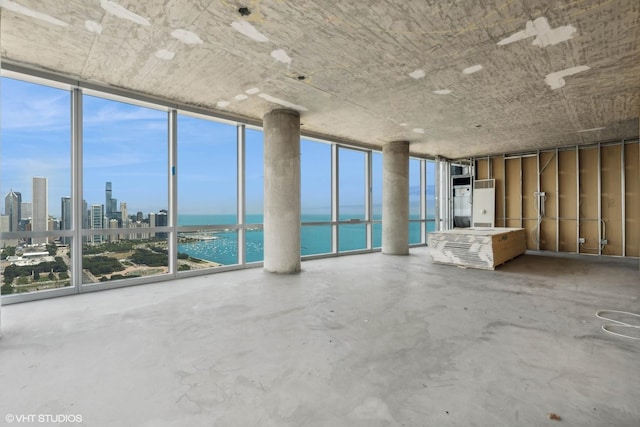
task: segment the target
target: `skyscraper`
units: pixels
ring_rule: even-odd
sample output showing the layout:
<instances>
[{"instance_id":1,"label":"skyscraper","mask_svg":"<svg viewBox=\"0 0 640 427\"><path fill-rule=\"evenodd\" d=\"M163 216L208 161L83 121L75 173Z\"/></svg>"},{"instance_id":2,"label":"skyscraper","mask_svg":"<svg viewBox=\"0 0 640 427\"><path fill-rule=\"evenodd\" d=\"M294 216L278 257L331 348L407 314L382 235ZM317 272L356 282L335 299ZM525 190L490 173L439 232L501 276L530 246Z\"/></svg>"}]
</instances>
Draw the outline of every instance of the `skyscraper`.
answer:
<instances>
[{"instance_id":1,"label":"skyscraper","mask_svg":"<svg viewBox=\"0 0 640 427\"><path fill-rule=\"evenodd\" d=\"M61 215L60 230L72 230L72 221L71 223L72 215L72 206L70 197L61 197ZM71 238L69 237L63 237L62 241L66 244L70 244Z\"/></svg>"},{"instance_id":2,"label":"skyscraper","mask_svg":"<svg viewBox=\"0 0 640 427\"><path fill-rule=\"evenodd\" d=\"M120 205L121 216L122 224L122 228L128 228L129 226L129 221L130 221L128 216L127 203L125 202L121 202Z\"/></svg>"},{"instance_id":3,"label":"skyscraper","mask_svg":"<svg viewBox=\"0 0 640 427\"><path fill-rule=\"evenodd\" d=\"M122 228L129 228L130 226L130 220L128 216L127 203L125 202L121 202L120 204L121 220L122 224L121 225ZM122 239L129 239L131 235L127 234L121 234L120 237Z\"/></svg>"},{"instance_id":4,"label":"skyscraper","mask_svg":"<svg viewBox=\"0 0 640 427\"><path fill-rule=\"evenodd\" d=\"M21 206L22 202L22 197L20 192L14 192L12 189L5 198L5 213L9 218L9 225L8 231L12 232L19 231L19 225L22 218Z\"/></svg>"},{"instance_id":5,"label":"skyscraper","mask_svg":"<svg viewBox=\"0 0 640 427\"><path fill-rule=\"evenodd\" d=\"M104 211L102 204L92 204L91 207L91 216L90 220L91 224L91 229L104 229L103 223L104 217L103 211ZM94 235L92 241L95 243L102 243L102 235Z\"/></svg>"},{"instance_id":6,"label":"skyscraper","mask_svg":"<svg viewBox=\"0 0 640 427\"><path fill-rule=\"evenodd\" d=\"M167 226L168 224L168 217L167 210L163 209L161 209L157 215L156 213L156 226L159 227ZM166 232L162 232L160 233L156 233L157 237L163 238L167 238L168 234Z\"/></svg>"},{"instance_id":7,"label":"skyscraper","mask_svg":"<svg viewBox=\"0 0 640 427\"><path fill-rule=\"evenodd\" d=\"M109 220L114 219L118 219L117 208L117 200L112 197L112 182L106 182L105 189L105 215Z\"/></svg>"},{"instance_id":8,"label":"skyscraper","mask_svg":"<svg viewBox=\"0 0 640 427\"><path fill-rule=\"evenodd\" d=\"M19 231L26 231L31 229L31 224L32 210L33 204L30 202L21 202L21 218L19 222Z\"/></svg>"},{"instance_id":9,"label":"skyscraper","mask_svg":"<svg viewBox=\"0 0 640 427\"><path fill-rule=\"evenodd\" d=\"M48 219L48 183L47 178L41 177L33 177L32 184L33 188L32 195L33 210L32 215L32 222L31 231L47 231ZM36 238L32 238L32 243L37 244L46 244L48 240L46 237L38 237Z\"/></svg>"}]
</instances>

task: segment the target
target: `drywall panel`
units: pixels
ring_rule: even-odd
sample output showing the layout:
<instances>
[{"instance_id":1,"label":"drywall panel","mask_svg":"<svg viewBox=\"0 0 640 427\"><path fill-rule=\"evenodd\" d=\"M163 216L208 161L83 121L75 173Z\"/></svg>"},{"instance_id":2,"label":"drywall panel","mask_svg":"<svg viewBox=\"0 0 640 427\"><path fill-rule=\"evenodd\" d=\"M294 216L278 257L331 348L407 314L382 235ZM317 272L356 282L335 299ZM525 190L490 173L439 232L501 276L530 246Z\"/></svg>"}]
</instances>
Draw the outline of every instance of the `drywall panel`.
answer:
<instances>
[{"instance_id":1,"label":"drywall panel","mask_svg":"<svg viewBox=\"0 0 640 427\"><path fill-rule=\"evenodd\" d=\"M577 252L577 226L576 222L577 204L577 191L576 150L558 151L558 184L559 216L560 220L559 227L559 250L565 252Z\"/></svg>"},{"instance_id":2,"label":"drywall panel","mask_svg":"<svg viewBox=\"0 0 640 427\"><path fill-rule=\"evenodd\" d=\"M602 231L602 239L606 239L607 243L602 245L602 254L607 255L622 255L622 225L623 221L622 208L622 172L621 145L601 146L601 205Z\"/></svg>"},{"instance_id":3,"label":"drywall panel","mask_svg":"<svg viewBox=\"0 0 640 427\"><path fill-rule=\"evenodd\" d=\"M483 158L481 159L477 159L476 162L476 179L479 180L487 179L491 178L489 175L489 162L487 158Z\"/></svg>"},{"instance_id":4,"label":"drywall panel","mask_svg":"<svg viewBox=\"0 0 640 427\"><path fill-rule=\"evenodd\" d=\"M521 181L521 158L510 158L505 160L505 197L506 205L505 209L506 215L506 226L518 228L523 226L521 219L522 218Z\"/></svg>"},{"instance_id":5,"label":"drywall panel","mask_svg":"<svg viewBox=\"0 0 640 427\"><path fill-rule=\"evenodd\" d=\"M536 195L538 188L538 156L522 157L522 199L523 219L524 227L526 231L526 241L527 249L538 249L538 217Z\"/></svg>"},{"instance_id":6,"label":"drywall panel","mask_svg":"<svg viewBox=\"0 0 640 427\"><path fill-rule=\"evenodd\" d=\"M585 239L579 249L580 253L599 254L599 225L598 178L599 174L598 161L599 150L597 146L593 148L585 148L579 150L579 214L579 238Z\"/></svg>"},{"instance_id":7,"label":"drywall panel","mask_svg":"<svg viewBox=\"0 0 640 427\"><path fill-rule=\"evenodd\" d=\"M640 254L640 148L637 142L632 144L626 144L624 149L625 167L625 255L638 257Z\"/></svg>"},{"instance_id":8,"label":"drywall panel","mask_svg":"<svg viewBox=\"0 0 640 427\"><path fill-rule=\"evenodd\" d=\"M545 194L540 199L542 208L541 211L542 217L540 237L540 249L556 251L556 236L557 232L556 221L557 212L556 207L556 183L557 179L556 172L556 151L551 152L544 152L540 153L540 191Z\"/></svg>"},{"instance_id":9,"label":"drywall panel","mask_svg":"<svg viewBox=\"0 0 640 427\"><path fill-rule=\"evenodd\" d=\"M505 194L505 175L504 158L501 156L491 158L491 164L492 174L495 181L496 207L495 211L496 213L496 219L495 223L496 227L506 227L505 214L505 206L504 202Z\"/></svg>"}]
</instances>

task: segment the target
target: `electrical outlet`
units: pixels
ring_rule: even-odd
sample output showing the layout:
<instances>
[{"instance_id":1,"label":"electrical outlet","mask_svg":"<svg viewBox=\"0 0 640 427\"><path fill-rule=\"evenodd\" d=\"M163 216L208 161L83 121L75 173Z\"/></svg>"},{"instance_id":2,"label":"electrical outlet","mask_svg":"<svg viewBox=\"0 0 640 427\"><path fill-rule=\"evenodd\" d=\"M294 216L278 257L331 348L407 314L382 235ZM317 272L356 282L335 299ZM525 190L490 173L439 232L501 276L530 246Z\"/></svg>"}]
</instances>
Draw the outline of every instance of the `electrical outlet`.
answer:
<instances>
[{"instance_id":1,"label":"electrical outlet","mask_svg":"<svg viewBox=\"0 0 640 427\"><path fill-rule=\"evenodd\" d=\"M602 245L606 245L608 244L608 240L606 239L601 239L600 244Z\"/></svg>"},{"instance_id":2,"label":"electrical outlet","mask_svg":"<svg viewBox=\"0 0 640 427\"><path fill-rule=\"evenodd\" d=\"M585 243L586 239L582 237L581 237L578 239L578 243L583 244Z\"/></svg>"}]
</instances>

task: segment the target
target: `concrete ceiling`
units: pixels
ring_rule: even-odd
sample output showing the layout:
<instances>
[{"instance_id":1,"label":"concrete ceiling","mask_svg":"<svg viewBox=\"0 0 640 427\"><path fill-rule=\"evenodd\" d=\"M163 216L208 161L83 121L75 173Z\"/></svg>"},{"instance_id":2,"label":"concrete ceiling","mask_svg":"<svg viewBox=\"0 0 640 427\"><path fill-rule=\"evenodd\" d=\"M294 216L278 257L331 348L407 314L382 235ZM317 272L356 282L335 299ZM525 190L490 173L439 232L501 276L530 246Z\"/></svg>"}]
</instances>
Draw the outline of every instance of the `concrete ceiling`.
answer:
<instances>
[{"instance_id":1,"label":"concrete ceiling","mask_svg":"<svg viewBox=\"0 0 640 427\"><path fill-rule=\"evenodd\" d=\"M1 54L3 59L168 99L260 120L266 111L283 106L300 110L305 131L376 146L395 140L410 140L413 154L456 158L539 149L637 137L640 112L640 2L634 0L527 1L523 0L370 0L361 2L332 0L1 0ZM247 7L243 17L238 9Z\"/></svg>"}]
</instances>

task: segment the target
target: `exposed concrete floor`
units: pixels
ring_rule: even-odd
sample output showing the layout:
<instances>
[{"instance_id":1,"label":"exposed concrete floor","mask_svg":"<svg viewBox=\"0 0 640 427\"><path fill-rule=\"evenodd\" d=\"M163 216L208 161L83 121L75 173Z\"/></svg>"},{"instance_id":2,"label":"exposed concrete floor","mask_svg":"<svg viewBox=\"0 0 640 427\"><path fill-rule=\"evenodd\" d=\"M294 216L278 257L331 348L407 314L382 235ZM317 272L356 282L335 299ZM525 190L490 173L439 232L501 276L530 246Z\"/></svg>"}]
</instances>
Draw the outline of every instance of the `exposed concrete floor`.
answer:
<instances>
[{"instance_id":1,"label":"exposed concrete floor","mask_svg":"<svg viewBox=\"0 0 640 427\"><path fill-rule=\"evenodd\" d=\"M532 426L556 425L548 413L560 415L562 426L640 426L640 342L605 334L595 313L599 308L640 312L640 275L637 261L526 254L492 272L430 264L427 248L417 248L408 256L388 256L377 253L304 262L301 275L277 276L254 269L2 307L3 337L0 341L0 424L7 414L81 414L85 426Z\"/></svg>"}]
</instances>

